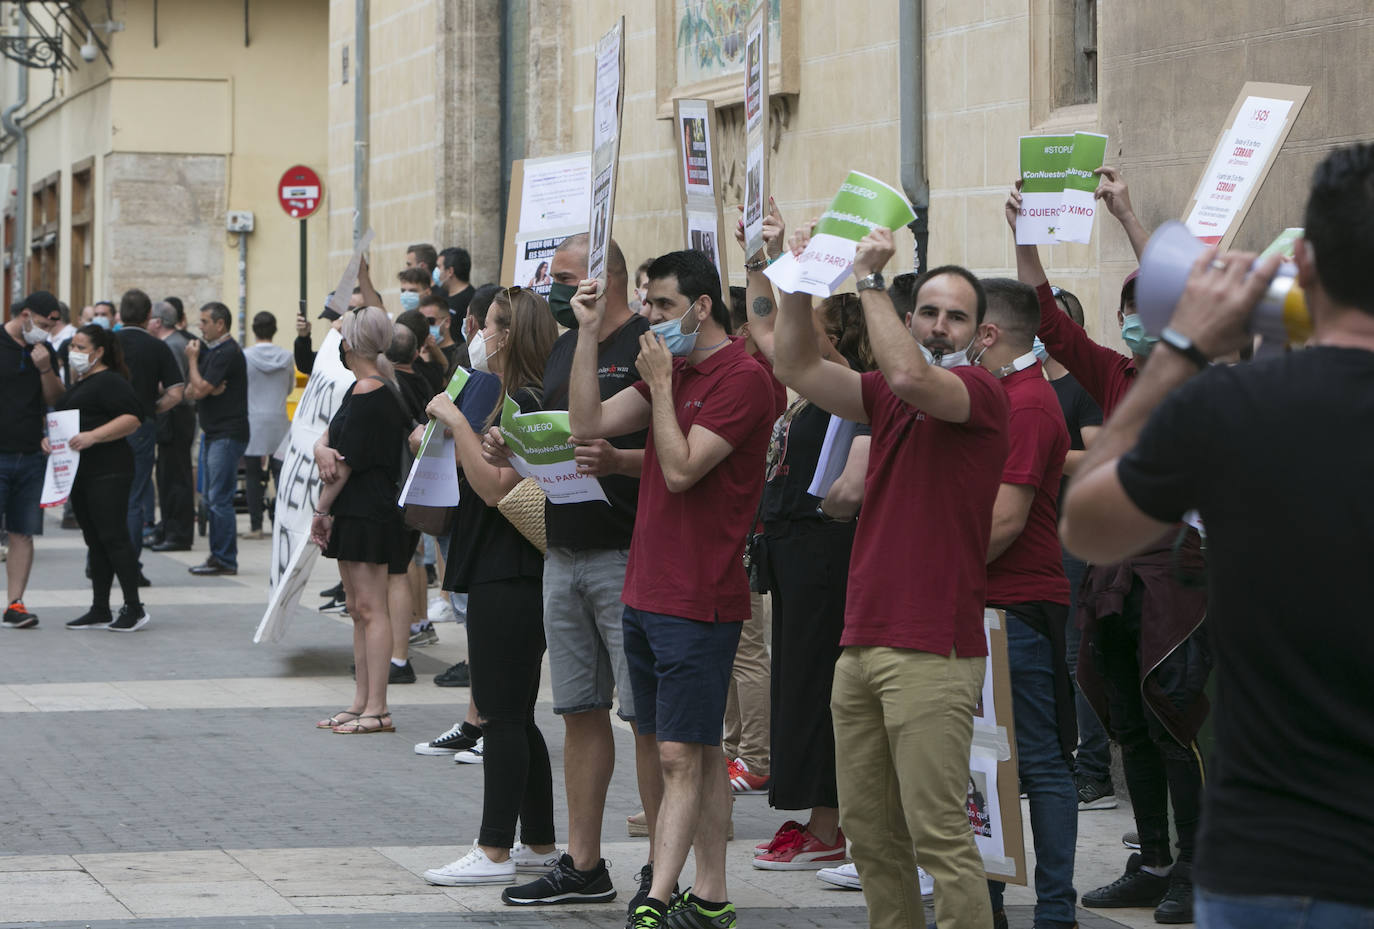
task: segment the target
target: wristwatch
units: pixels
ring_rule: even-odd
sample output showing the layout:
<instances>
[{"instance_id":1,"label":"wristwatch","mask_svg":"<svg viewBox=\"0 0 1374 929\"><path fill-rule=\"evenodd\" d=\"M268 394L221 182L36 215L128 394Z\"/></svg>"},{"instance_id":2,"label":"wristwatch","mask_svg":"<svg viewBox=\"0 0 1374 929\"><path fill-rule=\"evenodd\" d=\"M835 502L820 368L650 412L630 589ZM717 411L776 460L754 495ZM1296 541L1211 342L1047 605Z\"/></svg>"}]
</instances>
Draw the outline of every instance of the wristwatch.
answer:
<instances>
[{"instance_id":1,"label":"wristwatch","mask_svg":"<svg viewBox=\"0 0 1374 929\"><path fill-rule=\"evenodd\" d=\"M1210 362L1207 356L1195 346L1191 338L1170 327L1165 327L1160 335L1161 342L1198 366L1199 370L1207 368Z\"/></svg>"},{"instance_id":2,"label":"wristwatch","mask_svg":"<svg viewBox=\"0 0 1374 929\"><path fill-rule=\"evenodd\" d=\"M860 279L856 283L856 290L859 294L866 290L874 289L879 290L885 290L885 283L881 273L876 271Z\"/></svg>"}]
</instances>

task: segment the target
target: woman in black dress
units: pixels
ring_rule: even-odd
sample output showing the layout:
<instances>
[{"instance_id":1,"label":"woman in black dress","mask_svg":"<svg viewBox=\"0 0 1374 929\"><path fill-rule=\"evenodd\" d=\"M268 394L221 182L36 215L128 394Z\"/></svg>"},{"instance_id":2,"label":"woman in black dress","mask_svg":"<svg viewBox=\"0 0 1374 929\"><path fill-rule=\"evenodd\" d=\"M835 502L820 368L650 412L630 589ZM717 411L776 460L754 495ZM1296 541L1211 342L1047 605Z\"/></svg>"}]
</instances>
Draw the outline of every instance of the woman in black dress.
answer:
<instances>
[{"instance_id":1,"label":"woman in black dress","mask_svg":"<svg viewBox=\"0 0 1374 929\"><path fill-rule=\"evenodd\" d=\"M388 608L388 574L404 574L410 557L409 536L396 503L403 447L409 432L409 419L392 376L395 370L383 354L392 341L392 324L383 309L368 307L350 311L342 321L341 356L357 379L314 449L323 485L312 523L311 540L323 548L325 556L337 559L346 595L347 610L354 623L355 697L350 707L316 724L340 734L358 734L395 731L386 701L393 641Z\"/></svg>"},{"instance_id":2,"label":"woman in black dress","mask_svg":"<svg viewBox=\"0 0 1374 929\"><path fill-rule=\"evenodd\" d=\"M71 438L68 446L81 454L70 498L73 510L88 549L93 604L87 613L65 624L70 629L105 629L128 633L145 627L150 619L141 602L138 583L140 572L127 527L128 498L134 475L133 451L124 439L139 428L143 410L130 382L120 345L112 331L90 324L74 333L68 349L68 367L73 384L57 402L56 410L79 410L80 432ZM117 618L112 616L109 600L112 584L117 575L125 600Z\"/></svg>"}]
</instances>

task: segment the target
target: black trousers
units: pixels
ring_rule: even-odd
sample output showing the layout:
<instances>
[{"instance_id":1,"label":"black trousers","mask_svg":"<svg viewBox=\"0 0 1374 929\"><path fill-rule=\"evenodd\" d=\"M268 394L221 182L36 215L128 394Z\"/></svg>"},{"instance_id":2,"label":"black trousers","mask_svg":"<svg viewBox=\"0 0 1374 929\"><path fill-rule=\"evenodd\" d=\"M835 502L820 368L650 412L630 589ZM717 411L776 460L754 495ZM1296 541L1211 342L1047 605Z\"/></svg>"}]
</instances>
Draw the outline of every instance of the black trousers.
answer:
<instances>
[{"instance_id":1,"label":"black trousers","mask_svg":"<svg viewBox=\"0 0 1374 929\"><path fill-rule=\"evenodd\" d=\"M92 607L109 610L111 588L114 577L118 576L126 606L140 606L138 561L129 537L127 525L129 494L133 478L132 472L94 473L79 470L71 492L72 507L88 549L92 588Z\"/></svg>"},{"instance_id":2,"label":"black trousers","mask_svg":"<svg viewBox=\"0 0 1374 929\"><path fill-rule=\"evenodd\" d=\"M1139 665L1141 610L1145 592L1144 584L1136 577L1119 616L1106 617L1098 623L1093 644L1093 659L1103 677L1106 689L1113 737L1121 746L1124 770L1141 844L1142 864L1161 868L1173 862L1169 846L1168 807L1172 803L1178 839L1178 861L1193 861L1202 790L1202 766L1193 746L1184 746L1173 738L1143 701Z\"/></svg>"},{"instance_id":3,"label":"black trousers","mask_svg":"<svg viewBox=\"0 0 1374 929\"><path fill-rule=\"evenodd\" d=\"M245 482L245 494L251 531L258 531L262 529L266 494L269 472L275 488L279 483L282 462L275 458L264 456L245 456L244 458ZM267 457L268 467L263 466L263 457Z\"/></svg>"},{"instance_id":4,"label":"black trousers","mask_svg":"<svg viewBox=\"0 0 1374 929\"><path fill-rule=\"evenodd\" d=\"M837 808L836 755L830 700L835 664L841 652L839 642L843 631L849 559L854 536L854 524L801 519L766 526L772 610L770 807L786 810L806 810L817 806Z\"/></svg>"},{"instance_id":5,"label":"black trousers","mask_svg":"<svg viewBox=\"0 0 1374 929\"><path fill-rule=\"evenodd\" d=\"M196 424L194 407L179 405L168 412L166 421L159 423L155 479L162 517L160 526L162 538L168 542L190 545L194 537L194 481L191 456Z\"/></svg>"},{"instance_id":6,"label":"black trousers","mask_svg":"<svg viewBox=\"0 0 1374 929\"><path fill-rule=\"evenodd\" d=\"M482 821L477 842L485 846L507 848L515 842L517 818L520 824L520 840L529 846L555 843L551 765L546 743L535 722L534 712L539 690L542 657L546 647L543 624L542 581L538 578L519 578L473 585L469 589L467 628L472 696L483 719L484 753L484 792Z\"/></svg>"}]
</instances>

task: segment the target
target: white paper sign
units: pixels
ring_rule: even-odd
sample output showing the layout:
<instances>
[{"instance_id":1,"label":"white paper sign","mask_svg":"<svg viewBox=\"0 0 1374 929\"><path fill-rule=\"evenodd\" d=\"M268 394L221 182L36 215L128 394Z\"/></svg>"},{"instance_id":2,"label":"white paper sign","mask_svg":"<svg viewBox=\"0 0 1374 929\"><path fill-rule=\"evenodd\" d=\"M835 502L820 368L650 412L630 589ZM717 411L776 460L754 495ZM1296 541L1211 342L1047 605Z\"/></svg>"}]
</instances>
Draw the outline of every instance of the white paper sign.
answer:
<instances>
[{"instance_id":1,"label":"white paper sign","mask_svg":"<svg viewBox=\"0 0 1374 929\"><path fill-rule=\"evenodd\" d=\"M1274 152L1275 145L1284 128L1292 101L1254 96L1245 100L1233 124L1227 131L1211 161L1200 185L1198 199L1185 224L1192 234L1208 244L1218 244L1227 233Z\"/></svg>"},{"instance_id":2,"label":"white paper sign","mask_svg":"<svg viewBox=\"0 0 1374 929\"><path fill-rule=\"evenodd\" d=\"M588 224L590 239L588 258L588 277L604 282L613 215L617 164L619 152L623 70L624 66L623 49L624 20L623 15L597 43L594 100L592 204Z\"/></svg>"},{"instance_id":3,"label":"white paper sign","mask_svg":"<svg viewBox=\"0 0 1374 929\"><path fill-rule=\"evenodd\" d=\"M752 256L764 248L763 233L763 220L767 213L766 151L768 131L768 89L769 55L768 2L758 2L747 29L745 58L746 168L745 215L746 254Z\"/></svg>"},{"instance_id":4,"label":"white paper sign","mask_svg":"<svg viewBox=\"0 0 1374 929\"><path fill-rule=\"evenodd\" d=\"M45 508L63 505L68 501L73 483L78 470L80 453L68 445L70 438L80 432L79 410L50 411L47 415L47 435L50 446L40 504Z\"/></svg>"},{"instance_id":5,"label":"white paper sign","mask_svg":"<svg viewBox=\"0 0 1374 929\"><path fill-rule=\"evenodd\" d=\"M585 152L571 155L525 160L523 168L519 230L522 235L533 237L541 233L574 232L586 231L591 202L590 188L591 170L591 155Z\"/></svg>"},{"instance_id":6,"label":"white paper sign","mask_svg":"<svg viewBox=\"0 0 1374 929\"><path fill-rule=\"evenodd\" d=\"M403 504L414 504L437 507L455 507L459 504L460 494L455 454L455 440L450 436L439 442L431 442L424 454L416 458L400 497Z\"/></svg>"}]
</instances>

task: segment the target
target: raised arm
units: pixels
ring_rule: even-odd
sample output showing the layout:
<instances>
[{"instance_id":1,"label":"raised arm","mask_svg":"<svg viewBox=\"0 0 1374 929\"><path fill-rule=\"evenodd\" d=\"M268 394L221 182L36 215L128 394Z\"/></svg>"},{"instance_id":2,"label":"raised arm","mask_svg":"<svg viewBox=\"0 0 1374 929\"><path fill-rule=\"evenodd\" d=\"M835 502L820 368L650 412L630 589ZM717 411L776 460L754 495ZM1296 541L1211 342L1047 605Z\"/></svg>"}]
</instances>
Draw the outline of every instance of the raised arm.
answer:
<instances>
[{"instance_id":1,"label":"raised arm","mask_svg":"<svg viewBox=\"0 0 1374 929\"><path fill-rule=\"evenodd\" d=\"M604 295L598 297L596 280L583 280L570 302L578 321L578 335L569 380L569 421L574 436L579 440L601 439L629 434L646 428L650 422L650 403L637 391L628 387L605 401L601 400L597 371L599 346L598 337L605 311Z\"/></svg>"},{"instance_id":2,"label":"raised arm","mask_svg":"<svg viewBox=\"0 0 1374 929\"><path fill-rule=\"evenodd\" d=\"M771 282L763 272L768 263L780 256L785 242L785 224L774 202L770 197L770 210L763 223L764 252L746 256L746 298L749 333L755 344L771 364L776 364L775 339L775 319L776 299ZM746 247L742 217L736 229L736 239L742 249Z\"/></svg>"},{"instance_id":3,"label":"raised arm","mask_svg":"<svg viewBox=\"0 0 1374 929\"><path fill-rule=\"evenodd\" d=\"M1096 199L1103 201L1109 211L1120 223L1128 238L1138 261L1141 257L1150 235L1134 213L1130 199L1128 187L1119 170L1105 165L1093 172L1101 179L1095 194Z\"/></svg>"}]
</instances>

